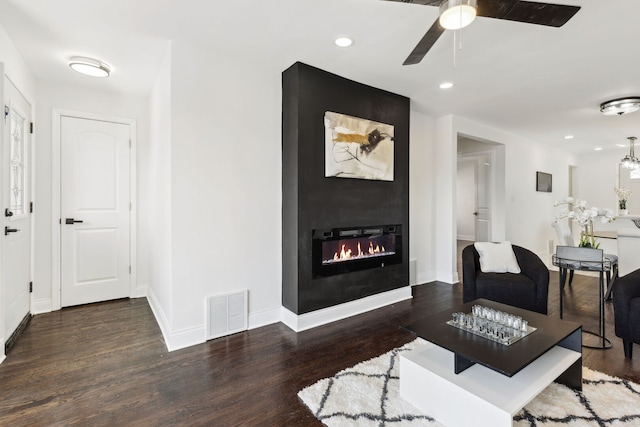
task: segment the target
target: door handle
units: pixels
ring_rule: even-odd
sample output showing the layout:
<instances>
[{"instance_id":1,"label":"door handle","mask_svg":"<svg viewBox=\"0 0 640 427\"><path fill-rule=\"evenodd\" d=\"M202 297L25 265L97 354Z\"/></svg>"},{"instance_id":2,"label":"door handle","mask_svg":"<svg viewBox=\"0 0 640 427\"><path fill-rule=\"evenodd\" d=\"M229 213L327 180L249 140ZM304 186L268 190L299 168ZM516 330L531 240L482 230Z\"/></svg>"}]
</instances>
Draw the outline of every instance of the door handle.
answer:
<instances>
[{"instance_id":1,"label":"door handle","mask_svg":"<svg viewBox=\"0 0 640 427\"><path fill-rule=\"evenodd\" d=\"M478 212L474 212L473 215L477 216L478 214Z\"/></svg>"},{"instance_id":2,"label":"door handle","mask_svg":"<svg viewBox=\"0 0 640 427\"><path fill-rule=\"evenodd\" d=\"M5 227L5 236L9 234L10 233L14 233L20 231L19 229L13 229L6 226Z\"/></svg>"},{"instance_id":3,"label":"door handle","mask_svg":"<svg viewBox=\"0 0 640 427\"><path fill-rule=\"evenodd\" d=\"M65 224L83 223L83 220L76 220L73 218L66 218L65 220Z\"/></svg>"}]
</instances>

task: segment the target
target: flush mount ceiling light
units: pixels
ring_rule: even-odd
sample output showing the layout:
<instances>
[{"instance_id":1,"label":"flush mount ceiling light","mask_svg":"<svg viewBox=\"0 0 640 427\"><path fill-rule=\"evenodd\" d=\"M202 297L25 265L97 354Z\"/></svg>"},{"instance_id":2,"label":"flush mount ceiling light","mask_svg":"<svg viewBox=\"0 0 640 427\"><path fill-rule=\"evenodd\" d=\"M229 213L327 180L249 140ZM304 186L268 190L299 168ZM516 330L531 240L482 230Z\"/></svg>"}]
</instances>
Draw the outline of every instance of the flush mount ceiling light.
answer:
<instances>
[{"instance_id":1,"label":"flush mount ceiling light","mask_svg":"<svg viewBox=\"0 0 640 427\"><path fill-rule=\"evenodd\" d=\"M108 77L111 71L111 67L101 61L90 58L84 57L79 57L78 56L70 58L69 65L73 70L86 75L94 77Z\"/></svg>"},{"instance_id":2,"label":"flush mount ceiling light","mask_svg":"<svg viewBox=\"0 0 640 427\"><path fill-rule=\"evenodd\" d=\"M341 36L334 39L334 44L338 46L339 47L350 47L354 43L352 38L345 36Z\"/></svg>"},{"instance_id":3,"label":"flush mount ceiling light","mask_svg":"<svg viewBox=\"0 0 640 427\"><path fill-rule=\"evenodd\" d=\"M640 110L640 97L628 97L613 100L605 102L600 105L600 111L605 115L621 115L631 113Z\"/></svg>"},{"instance_id":4,"label":"flush mount ceiling light","mask_svg":"<svg viewBox=\"0 0 640 427\"><path fill-rule=\"evenodd\" d=\"M440 13L439 22L442 27L449 30L455 30L463 28L472 23L476 16L477 6L477 0L445 0L440 7Z\"/></svg>"},{"instance_id":5,"label":"flush mount ceiling light","mask_svg":"<svg viewBox=\"0 0 640 427\"><path fill-rule=\"evenodd\" d=\"M449 82L444 82L439 85L439 87L442 89L448 89L453 87L454 85L453 83Z\"/></svg>"},{"instance_id":6,"label":"flush mount ceiling light","mask_svg":"<svg viewBox=\"0 0 640 427\"><path fill-rule=\"evenodd\" d=\"M634 143L637 138L635 137L628 137L630 148L630 153L621 160L623 167L628 169L633 170L640 168L640 161L635 157L634 150Z\"/></svg>"}]
</instances>

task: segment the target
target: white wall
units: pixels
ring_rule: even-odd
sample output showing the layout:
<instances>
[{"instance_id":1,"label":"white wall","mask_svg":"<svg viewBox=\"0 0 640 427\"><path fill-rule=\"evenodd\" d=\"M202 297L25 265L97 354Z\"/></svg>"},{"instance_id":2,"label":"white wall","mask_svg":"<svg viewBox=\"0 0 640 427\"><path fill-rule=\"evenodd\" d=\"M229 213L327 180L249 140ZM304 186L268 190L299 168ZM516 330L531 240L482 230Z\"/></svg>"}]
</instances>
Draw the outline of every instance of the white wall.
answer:
<instances>
[{"instance_id":1,"label":"white wall","mask_svg":"<svg viewBox=\"0 0 640 427\"><path fill-rule=\"evenodd\" d=\"M148 151L140 153L139 159L146 164L146 176L142 175L142 180L147 182L148 193L138 197L146 197L150 212L147 217L148 237L147 245L149 262L149 274L148 299L167 343L172 334L172 303L171 299L172 283L172 231L171 226L172 204L171 131L172 125L171 90L171 48L169 44L149 98L150 134Z\"/></svg>"},{"instance_id":2,"label":"white wall","mask_svg":"<svg viewBox=\"0 0 640 427\"><path fill-rule=\"evenodd\" d=\"M617 198L613 188L617 186L617 173L618 163L628 153L628 149L583 153L579 157L578 179L580 183L579 193L576 197L587 201L588 206L595 206L602 209L608 208L617 213ZM640 194L635 194L630 197L634 197L640 198ZM640 214L640 212L632 212L635 214Z\"/></svg>"},{"instance_id":3,"label":"white wall","mask_svg":"<svg viewBox=\"0 0 640 427\"><path fill-rule=\"evenodd\" d=\"M171 334L167 344L172 349L205 341L205 297L249 289L250 328L280 320L281 288L281 71L237 62L188 45L173 43L171 57L171 204L172 290Z\"/></svg>"},{"instance_id":4,"label":"white wall","mask_svg":"<svg viewBox=\"0 0 640 427\"><path fill-rule=\"evenodd\" d=\"M36 140L35 161L34 228L35 236L34 259L34 287L32 313L50 311L52 307L52 161L52 109L60 109L133 119L137 121L137 142L138 150L145 151L148 143L148 106L145 98L99 91L93 91L49 82L37 81L37 101L35 129ZM137 208L138 220L138 244L137 259L138 267L137 274L137 288L144 288L148 280L147 253L145 243L147 239L145 226L147 211L144 197L140 197ZM138 164L137 195L147 194L146 180L139 179L146 174Z\"/></svg>"},{"instance_id":5,"label":"white wall","mask_svg":"<svg viewBox=\"0 0 640 427\"><path fill-rule=\"evenodd\" d=\"M36 81L31 71L28 67L22 56L10 39L4 28L0 26L0 62L4 63L4 72L30 103L34 107L36 100Z\"/></svg>"},{"instance_id":6,"label":"white wall","mask_svg":"<svg viewBox=\"0 0 640 427\"><path fill-rule=\"evenodd\" d=\"M411 110L410 121L410 144L409 163L410 171L409 194L409 254L409 258L416 261L416 283L420 284L434 281L436 277L435 258L435 219L433 215L433 205L435 201L435 148L434 144L435 136L435 119Z\"/></svg>"}]
</instances>

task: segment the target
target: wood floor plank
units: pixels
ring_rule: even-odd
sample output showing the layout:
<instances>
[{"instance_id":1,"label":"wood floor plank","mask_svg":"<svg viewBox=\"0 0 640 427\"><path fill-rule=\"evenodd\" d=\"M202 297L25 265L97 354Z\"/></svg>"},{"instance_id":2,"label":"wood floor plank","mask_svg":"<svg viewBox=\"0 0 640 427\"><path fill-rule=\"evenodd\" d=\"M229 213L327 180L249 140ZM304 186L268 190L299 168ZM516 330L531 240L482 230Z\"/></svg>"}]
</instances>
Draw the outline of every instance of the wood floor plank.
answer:
<instances>
[{"instance_id":1,"label":"wood floor plank","mask_svg":"<svg viewBox=\"0 0 640 427\"><path fill-rule=\"evenodd\" d=\"M461 300L461 286L436 282L413 287L414 298L367 313L296 334L280 323L221 338L199 345L168 353L146 299L121 300L66 309L56 312L36 315L0 367L0 425L48 426L53 425L132 426L199 425L244 426L322 426L296 396L300 389L363 360L369 359L412 340L412 336L398 328L434 311L446 310ZM584 350L584 365L620 377L640 382L640 355L633 361L624 359L621 341L613 335L613 305L606 303L607 333L615 347L610 350ZM598 299L596 278L576 274L573 285L565 293L565 318L582 323L586 327L597 328ZM558 316L558 279L556 271L550 274L549 315Z\"/></svg>"}]
</instances>

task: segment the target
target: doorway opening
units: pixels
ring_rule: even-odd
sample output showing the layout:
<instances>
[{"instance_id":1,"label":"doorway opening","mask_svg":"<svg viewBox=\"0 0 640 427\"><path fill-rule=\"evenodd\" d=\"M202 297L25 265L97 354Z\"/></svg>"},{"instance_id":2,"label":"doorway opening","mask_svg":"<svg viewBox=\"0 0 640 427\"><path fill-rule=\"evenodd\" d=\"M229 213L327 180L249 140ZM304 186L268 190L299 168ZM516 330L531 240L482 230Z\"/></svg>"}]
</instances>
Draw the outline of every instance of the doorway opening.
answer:
<instances>
[{"instance_id":1,"label":"doorway opening","mask_svg":"<svg viewBox=\"0 0 640 427\"><path fill-rule=\"evenodd\" d=\"M462 248L477 241L499 241L504 239L505 220L504 207L505 194L504 175L505 166L504 145L490 141L484 140L469 136L458 134L457 141L456 204L456 235L457 258L456 262L458 277L462 277L460 253Z\"/></svg>"}]
</instances>

